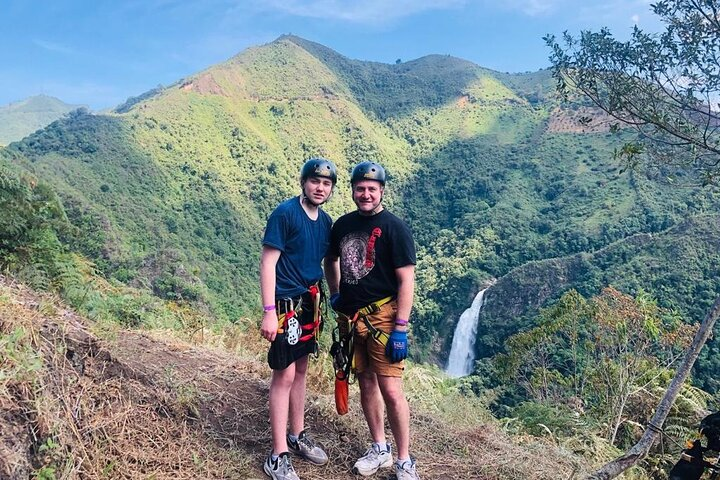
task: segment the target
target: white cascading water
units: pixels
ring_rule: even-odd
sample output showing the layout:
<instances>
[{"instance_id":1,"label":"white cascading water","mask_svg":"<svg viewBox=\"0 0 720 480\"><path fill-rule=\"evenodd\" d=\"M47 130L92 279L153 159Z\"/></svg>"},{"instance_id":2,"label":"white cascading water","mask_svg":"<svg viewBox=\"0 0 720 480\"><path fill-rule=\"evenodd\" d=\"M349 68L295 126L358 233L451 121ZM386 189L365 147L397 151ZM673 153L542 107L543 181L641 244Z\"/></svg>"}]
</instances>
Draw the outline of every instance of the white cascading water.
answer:
<instances>
[{"instance_id":1,"label":"white cascading water","mask_svg":"<svg viewBox=\"0 0 720 480\"><path fill-rule=\"evenodd\" d=\"M454 333L451 349L446 370L447 374L453 377L459 377L468 375L472 372L474 359L475 355L474 348L477 332L478 320L479 313L484 303L484 295L489 287L479 292L468 309L463 312L459 320Z\"/></svg>"}]
</instances>

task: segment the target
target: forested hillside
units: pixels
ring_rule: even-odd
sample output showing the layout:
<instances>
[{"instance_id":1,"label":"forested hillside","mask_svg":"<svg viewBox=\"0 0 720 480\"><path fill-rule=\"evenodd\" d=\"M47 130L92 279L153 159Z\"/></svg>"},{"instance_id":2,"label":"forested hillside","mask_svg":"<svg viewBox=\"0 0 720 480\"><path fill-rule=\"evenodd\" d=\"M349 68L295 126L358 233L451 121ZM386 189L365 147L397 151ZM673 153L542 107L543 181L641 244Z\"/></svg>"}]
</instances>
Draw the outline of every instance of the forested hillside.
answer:
<instances>
[{"instance_id":1,"label":"forested hillside","mask_svg":"<svg viewBox=\"0 0 720 480\"><path fill-rule=\"evenodd\" d=\"M297 171L305 158L321 155L337 162L341 182L326 209L334 218L352 208L347 182L350 166L364 158L384 163L390 174L387 202L390 208L409 220L419 247L418 279L414 354L416 359L443 359L455 319L486 279L504 275L530 262L597 251L633 235L663 232L689 217L718 209L718 198L712 190L671 188L661 172L623 172L611 154L620 139L606 125L581 121L588 111L564 111L552 95L552 81L547 72L513 75L496 73L457 58L433 55L409 62L390 65L348 59L325 47L296 37L285 36L269 44L247 50L232 59L164 88L136 97L107 116L78 112L5 149L2 156L52 185L61 198L72 230L62 239L92 260L105 277L152 292L163 299L189 301L220 321L235 321L243 315L254 317L259 304L257 280L259 245L264 221L277 202L298 192ZM694 313L708 302L709 289L693 287L694 298L673 293L690 287L694 277L678 275L678 284L662 288L655 280L626 279L628 290L641 285L685 313ZM625 274L579 279L588 295ZM668 247L654 253L663 265L688 238L678 233ZM490 333L491 354L503 345L499 331ZM562 288L553 282L545 299L558 298ZM609 258L604 270L626 263L622 258Z\"/></svg>"},{"instance_id":2,"label":"forested hillside","mask_svg":"<svg viewBox=\"0 0 720 480\"><path fill-rule=\"evenodd\" d=\"M527 263L505 275L488 291L484 308L480 311L477 350L480 357L492 357L508 337L535 324L539 309L558 299L561 294L572 288L586 297L591 297L609 285L627 293L652 292L667 308L672 308L689 323L697 323L701 321L712 304L714 293L720 289L717 273L720 267L720 217L716 213L695 216L659 233L643 233L632 235L595 251ZM697 385L714 393L720 386L717 380L718 364L717 343L713 341L704 351L696 367Z\"/></svg>"}]
</instances>

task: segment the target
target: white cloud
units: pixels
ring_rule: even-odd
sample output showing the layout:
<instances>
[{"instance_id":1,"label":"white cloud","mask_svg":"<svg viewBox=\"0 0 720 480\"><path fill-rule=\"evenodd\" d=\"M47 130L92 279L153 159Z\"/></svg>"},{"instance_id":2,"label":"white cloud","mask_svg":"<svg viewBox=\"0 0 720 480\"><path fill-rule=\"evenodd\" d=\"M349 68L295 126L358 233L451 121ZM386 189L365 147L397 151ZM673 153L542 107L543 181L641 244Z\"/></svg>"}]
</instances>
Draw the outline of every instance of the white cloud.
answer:
<instances>
[{"instance_id":1,"label":"white cloud","mask_svg":"<svg viewBox=\"0 0 720 480\"><path fill-rule=\"evenodd\" d=\"M579 18L584 19L593 19L606 22L619 20L626 21L629 17L634 22L636 16L640 17L636 12L640 11L645 12L649 11L649 6L645 0L608 0L600 2L588 2L578 9ZM633 15L631 18L629 14Z\"/></svg>"},{"instance_id":2,"label":"white cloud","mask_svg":"<svg viewBox=\"0 0 720 480\"><path fill-rule=\"evenodd\" d=\"M395 0L391 1L381 0L354 1L350 0L264 0L261 5L265 8L296 16L337 20L341 20L358 23L383 23L400 18L431 10L443 10L461 7L466 4L466 0Z\"/></svg>"},{"instance_id":3,"label":"white cloud","mask_svg":"<svg viewBox=\"0 0 720 480\"><path fill-rule=\"evenodd\" d=\"M573 18L577 29L585 29L596 30L602 27L608 27L617 38L622 40L630 35L633 27L642 23L643 30L650 32L658 32L664 30L663 25L657 16L653 14L647 0L605 0L601 2L597 1L587 2L575 7Z\"/></svg>"},{"instance_id":4,"label":"white cloud","mask_svg":"<svg viewBox=\"0 0 720 480\"><path fill-rule=\"evenodd\" d=\"M39 47L45 50L56 53L60 53L66 55L75 55L79 52L71 48L61 44L53 42L46 41L41 39L33 39L33 43Z\"/></svg>"},{"instance_id":5,"label":"white cloud","mask_svg":"<svg viewBox=\"0 0 720 480\"><path fill-rule=\"evenodd\" d=\"M505 8L508 8L512 10L517 10L529 16L540 16L552 12L562 3L564 3L563 0L510 0L505 3Z\"/></svg>"}]
</instances>

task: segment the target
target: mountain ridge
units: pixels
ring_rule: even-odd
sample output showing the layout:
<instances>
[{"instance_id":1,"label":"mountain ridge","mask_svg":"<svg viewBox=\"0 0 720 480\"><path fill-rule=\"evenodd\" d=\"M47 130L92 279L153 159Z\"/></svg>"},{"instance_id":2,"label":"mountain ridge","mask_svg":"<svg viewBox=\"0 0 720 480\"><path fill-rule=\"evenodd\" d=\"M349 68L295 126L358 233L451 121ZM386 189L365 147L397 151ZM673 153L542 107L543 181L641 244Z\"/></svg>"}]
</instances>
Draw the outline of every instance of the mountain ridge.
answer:
<instances>
[{"instance_id":1,"label":"mountain ridge","mask_svg":"<svg viewBox=\"0 0 720 480\"><path fill-rule=\"evenodd\" d=\"M60 118L64 115L79 108L84 108L84 105L70 105L55 97L39 94L6 105L0 106L0 145L6 145L14 141L20 140L26 136Z\"/></svg>"},{"instance_id":2,"label":"mountain ridge","mask_svg":"<svg viewBox=\"0 0 720 480\"><path fill-rule=\"evenodd\" d=\"M109 277L149 289L159 296L197 302L219 319L236 321L258 309L257 267L260 238L265 219L278 202L298 193L297 171L308 156L324 156L337 162L341 180L326 209L334 218L353 208L346 179L354 163L370 158L385 165L390 175L386 198L387 206L406 218L414 232L422 255L440 252L418 266L419 284L415 354L426 359L438 355L436 335L448 335L447 326L464 308L469 291L489 277L499 277L526 262L590 251L632 234L660 231L687 216L718 206L718 199L699 190L676 191L661 183L662 174L622 173L611 153L619 139L605 131L551 131L548 124L557 102L543 93L551 82L548 71L514 75L494 73L468 62L437 54L397 65L351 60L328 48L296 37L282 37L271 43L249 49L133 104L123 113L103 116L80 114L54 124L11 147L12 160L52 183L63 197L75 226L93 231L71 241ZM432 68L440 61L466 73Z\"/></svg>"}]
</instances>

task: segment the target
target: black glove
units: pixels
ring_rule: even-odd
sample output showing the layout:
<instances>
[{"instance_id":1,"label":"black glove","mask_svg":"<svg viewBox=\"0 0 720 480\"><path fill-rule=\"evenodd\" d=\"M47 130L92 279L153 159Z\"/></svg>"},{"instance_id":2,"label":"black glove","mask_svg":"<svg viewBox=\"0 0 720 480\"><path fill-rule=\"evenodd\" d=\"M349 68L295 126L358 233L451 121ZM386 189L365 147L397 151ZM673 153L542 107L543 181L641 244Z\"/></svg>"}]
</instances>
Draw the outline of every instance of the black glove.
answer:
<instances>
[{"instance_id":1,"label":"black glove","mask_svg":"<svg viewBox=\"0 0 720 480\"><path fill-rule=\"evenodd\" d=\"M340 295L338 291L330 296L330 304L333 309L333 310L337 311L337 307L339 306L340 302Z\"/></svg>"}]
</instances>

